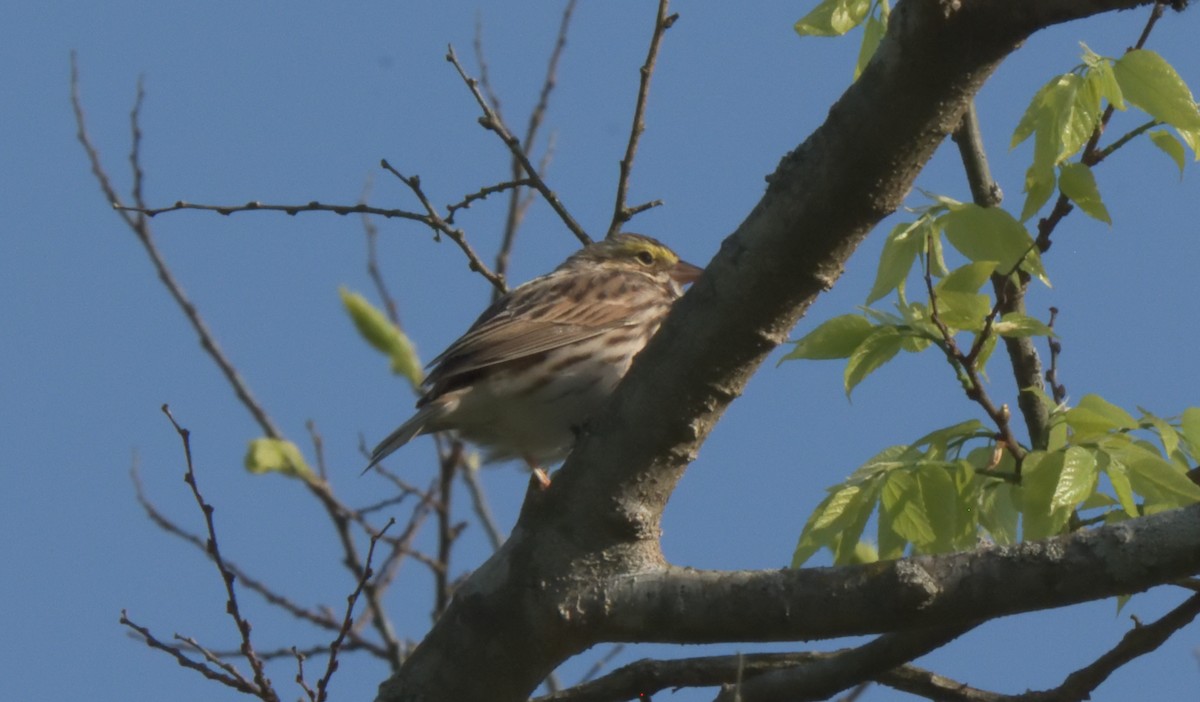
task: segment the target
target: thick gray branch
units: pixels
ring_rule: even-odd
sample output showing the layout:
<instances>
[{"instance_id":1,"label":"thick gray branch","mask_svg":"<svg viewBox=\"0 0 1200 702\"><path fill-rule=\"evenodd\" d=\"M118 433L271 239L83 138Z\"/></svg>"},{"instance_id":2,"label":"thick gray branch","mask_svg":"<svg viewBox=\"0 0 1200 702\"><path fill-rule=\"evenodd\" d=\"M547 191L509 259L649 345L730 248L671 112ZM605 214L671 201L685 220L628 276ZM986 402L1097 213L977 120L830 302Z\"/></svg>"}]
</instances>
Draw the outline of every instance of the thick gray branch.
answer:
<instances>
[{"instance_id":1,"label":"thick gray branch","mask_svg":"<svg viewBox=\"0 0 1200 702\"><path fill-rule=\"evenodd\" d=\"M1049 540L936 556L927 556L860 566L793 570L724 572L669 567L654 573L619 576L588 605L580 605L580 618L600 629L604 640L687 643L804 640L958 624L1142 591L1152 586L1200 572L1200 509L1199 505Z\"/></svg>"}]
</instances>

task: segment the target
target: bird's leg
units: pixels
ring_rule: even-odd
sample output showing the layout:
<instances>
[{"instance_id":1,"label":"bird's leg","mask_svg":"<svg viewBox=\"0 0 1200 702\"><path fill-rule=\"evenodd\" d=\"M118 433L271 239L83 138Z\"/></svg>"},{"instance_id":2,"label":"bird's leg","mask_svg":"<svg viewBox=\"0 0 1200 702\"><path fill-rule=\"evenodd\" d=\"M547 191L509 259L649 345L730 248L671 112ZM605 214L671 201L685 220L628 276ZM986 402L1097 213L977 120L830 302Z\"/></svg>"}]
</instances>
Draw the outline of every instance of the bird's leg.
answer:
<instances>
[{"instance_id":1,"label":"bird's leg","mask_svg":"<svg viewBox=\"0 0 1200 702\"><path fill-rule=\"evenodd\" d=\"M533 480L536 480L541 490L548 489L551 483L550 477L546 471L538 465L538 463L527 455L524 459L531 471Z\"/></svg>"}]
</instances>

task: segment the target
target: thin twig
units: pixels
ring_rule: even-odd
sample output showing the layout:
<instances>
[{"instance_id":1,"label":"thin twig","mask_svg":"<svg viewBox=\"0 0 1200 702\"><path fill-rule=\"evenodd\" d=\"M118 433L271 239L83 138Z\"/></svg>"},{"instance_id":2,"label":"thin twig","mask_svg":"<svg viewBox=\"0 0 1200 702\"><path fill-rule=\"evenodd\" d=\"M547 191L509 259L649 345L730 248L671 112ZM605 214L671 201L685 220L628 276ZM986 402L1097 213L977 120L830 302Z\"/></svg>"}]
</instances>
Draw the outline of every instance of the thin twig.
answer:
<instances>
[{"instance_id":1,"label":"thin twig","mask_svg":"<svg viewBox=\"0 0 1200 702\"><path fill-rule=\"evenodd\" d=\"M506 291L507 287L503 277L491 271L466 240L465 233L460 229L454 227L438 213L422 189L419 176L404 176L385 159L381 161L381 166L401 181L418 199L426 211L426 215L422 216L422 221L436 232L445 235L455 242L467 257L470 269L480 274L499 290Z\"/></svg>"},{"instance_id":2,"label":"thin twig","mask_svg":"<svg viewBox=\"0 0 1200 702\"><path fill-rule=\"evenodd\" d=\"M163 642L152 634L148 628L139 625L128 618L126 610L122 609L119 621L123 625L131 629L150 647L164 652L174 657L180 666L196 671L202 674L205 678L219 682L231 688L247 694L257 695L258 691L253 684L239 674L231 675L219 672L202 663L193 660L187 656L176 646Z\"/></svg>"},{"instance_id":3,"label":"thin twig","mask_svg":"<svg viewBox=\"0 0 1200 702\"><path fill-rule=\"evenodd\" d=\"M1200 612L1200 593L1191 597L1159 619L1149 624L1137 624L1123 636L1119 643L1090 664L1070 674L1059 687L1049 690L1024 693L1007 698L1013 702L1069 702L1092 699L1091 694L1115 671L1139 656L1158 649L1176 632L1191 623Z\"/></svg>"},{"instance_id":4,"label":"thin twig","mask_svg":"<svg viewBox=\"0 0 1200 702\"><path fill-rule=\"evenodd\" d=\"M605 237L611 237L620 232L623 225L639 212L661 204L658 199L631 209L626 204L630 177L640 138L645 129L645 110L649 89L662 39L666 32L678 18L678 14L667 15L669 0L659 0L654 28L644 64L640 68L639 89L629 137L624 156L619 163L619 177L612 221Z\"/></svg>"},{"instance_id":5,"label":"thin twig","mask_svg":"<svg viewBox=\"0 0 1200 702\"><path fill-rule=\"evenodd\" d=\"M1006 406L996 407L984 388L982 378L976 363L982 344L979 340L991 332L991 323L998 311L998 307L993 307L982 330L978 333L976 342L968 353L963 353L958 346L953 333L940 317L936 292L932 280L932 247L927 247L923 278L929 298L930 318L942 337L939 345L949 361L963 379L967 397L982 408L997 428L996 440L1004 445L1015 460L1014 475L1019 478L1025 451L1012 432L1009 413Z\"/></svg>"},{"instance_id":6,"label":"thin twig","mask_svg":"<svg viewBox=\"0 0 1200 702\"><path fill-rule=\"evenodd\" d=\"M531 153L548 109L550 96L557 83L557 73L559 62L565 48L569 27L576 5L576 0L570 0L564 8L554 46L548 61L538 101L530 114L521 148L528 158ZM506 274L517 233L534 198L524 195L520 188L510 191L502 239L496 257L495 267L498 273ZM499 116L500 112L498 98L490 85L482 48L482 25L477 25L475 49L481 70L481 81ZM537 173L545 173L553 152L553 139L550 139L537 169ZM523 167L521 161L514 156L510 164L511 178L515 181L521 178ZM499 297L499 293L493 293L493 301Z\"/></svg>"},{"instance_id":7,"label":"thin twig","mask_svg":"<svg viewBox=\"0 0 1200 702\"><path fill-rule=\"evenodd\" d=\"M401 327L397 303L385 284L378 262L378 228L374 221L368 214L364 213L361 218L366 242L367 254L367 274L375 286L377 294L383 304L385 313L390 321L397 327ZM360 204L366 204L372 190L374 180L372 176L367 177L360 200Z\"/></svg>"},{"instance_id":8,"label":"thin twig","mask_svg":"<svg viewBox=\"0 0 1200 702\"><path fill-rule=\"evenodd\" d=\"M339 664L337 658L339 651L350 632L354 621L353 611L359 597L365 589L373 574L371 565L377 543L384 533L395 523L395 519L389 519L377 534L372 534L362 573L353 592L348 596L346 611L337 635L330 644L330 649L326 671L317 683L317 702L324 702L327 698L329 683Z\"/></svg>"},{"instance_id":9,"label":"thin twig","mask_svg":"<svg viewBox=\"0 0 1200 702\"><path fill-rule=\"evenodd\" d=\"M186 202L181 200L171 205L157 208L127 206L114 202L114 209L142 214L151 217L170 212L184 210L212 211L227 216L235 213L263 211L272 211L283 212L292 216L304 212L331 212L343 216L356 213L377 215L387 218L398 218L416 221L432 226L427 216L405 210L374 207L361 203L350 205L327 204L316 201L311 201L305 204L272 204L252 201L239 205L212 205Z\"/></svg>"},{"instance_id":10,"label":"thin twig","mask_svg":"<svg viewBox=\"0 0 1200 702\"><path fill-rule=\"evenodd\" d=\"M217 344L215 338L197 311L195 306L187 297L156 247L147 219L140 212L143 203L135 199L137 215L125 208L99 158L99 153L86 130L86 122L79 91L79 78L76 57L72 52L70 88L71 101L77 128L77 138L85 150L91 165L91 170L106 197L138 239L151 260L161 281L179 306L199 337L203 349L210 355L230 384L239 400L251 414L267 436L280 439L282 434L252 394L236 369ZM141 93L139 88L139 96L131 113L136 144L131 151L131 158L137 158L141 133L137 121L140 115ZM135 197L140 197L142 179L140 166L135 166Z\"/></svg>"},{"instance_id":11,"label":"thin twig","mask_svg":"<svg viewBox=\"0 0 1200 702\"><path fill-rule=\"evenodd\" d=\"M179 425L171 413L168 406L164 404L161 409L174 427L182 442L186 462L185 482L189 487L198 506L204 516L207 534L206 549L218 571L224 585L227 598L226 611L234 622L241 638L241 652L251 668L257 695L264 700L277 702L278 696L272 689L270 680L266 677L263 661L256 655L250 637L251 626L241 613L236 592L234 573L226 567L219 545L213 518L214 509L203 497L196 480L190 444L190 432Z\"/></svg>"},{"instance_id":12,"label":"thin twig","mask_svg":"<svg viewBox=\"0 0 1200 702\"><path fill-rule=\"evenodd\" d=\"M1050 248L1052 233L1059 223L1073 208L1067 196L1061 192L1048 216L1040 219L1038 225L1038 235L1036 240L1039 250L1044 253ZM1099 141L1115 112L1114 106L1110 103L1106 108L1082 152L1080 162L1090 167L1096 165L1109 154L1098 149ZM1156 2L1135 44L1130 50L1142 49L1148 40L1151 32L1163 14L1166 2Z\"/></svg>"},{"instance_id":13,"label":"thin twig","mask_svg":"<svg viewBox=\"0 0 1200 702\"><path fill-rule=\"evenodd\" d=\"M519 161L527 177L534 181L532 185L539 192L572 233L584 244L591 243L591 238L570 214L554 192L548 186L530 161L519 139L514 136L480 91L479 82L465 71L458 59L453 47L449 45L446 60L452 64L476 100L484 115L478 121L484 128L497 134L509 149L514 158Z\"/></svg>"}]
</instances>

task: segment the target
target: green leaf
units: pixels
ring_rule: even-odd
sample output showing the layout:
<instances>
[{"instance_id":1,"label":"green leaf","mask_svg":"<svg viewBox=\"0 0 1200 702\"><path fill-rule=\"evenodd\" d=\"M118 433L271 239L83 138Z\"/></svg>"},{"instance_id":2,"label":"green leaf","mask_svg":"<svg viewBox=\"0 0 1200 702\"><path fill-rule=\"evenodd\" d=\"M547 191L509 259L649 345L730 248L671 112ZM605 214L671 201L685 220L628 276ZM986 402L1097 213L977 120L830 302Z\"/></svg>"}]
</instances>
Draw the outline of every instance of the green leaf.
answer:
<instances>
[{"instance_id":1,"label":"green leaf","mask_svg":"<svg viewBox=\"0 0 1200 702\"><path fill-rule=\"evenodd\" d=\"M1114 108L1124 111L1126 107L1121 89L1118 83L1110 60L1099 56L1084 45L1085 53L1083 58L1088 70L1085 79L1094 86L1100 97L1108 101Z\"/></svg>"},{"instance_id":2,"label":"green leaf","mask_svg":"<svg viewBox=\"0 0 1200 702\"><path fill-rule=\"evenodd\" d=\"M341 287L339 293L343 304L359 332L371 346L390 357L392 372L405 377L416 391L425 376L414 346L405 334L387 318L385 314L373 306L361 295Z\"/></svg>"},{"instance_id":3,"label":"green leaf","mask_svg":"<svg viewBox=\"0 0 1200 702\"><path fill-rule=\"evenodd\" d=\"M309 481L316 479L297 446L289 441L264 437L252 440L249 444L244 460L245 467L250 473L259 474L269 472L278 472L291 477L296 477Z\"/></svg>"},{"instance_id":4,"label":"green leaf","mask_svg":"<svg viewBox=\"0 0 1200 702\"><path fill-rule=\"evenodd\" d=\"M1044 111L1044 105L1049 95L1056 90L1059 82L1060 77L1056 76L1040 88L1034 95L1018 123L1010 142L1010 149L1014 148L1034 134Z\"/></svg>"},{"instance_id":5,"label":"green leaf","mask_svg":"<svg viewBox=\"0 0 1200 702\"><path fill-rule=\"evenodd\" d=\"M889 474L881 492L880 509L880 521L886 521L889 528L909 542L919 546L932 543L935 536L916 480L910 471L895 471Z\"/></svg>"},{"instance_id":6,"label":"green leaf","mask_svg":"<svg viewBox=\"0 0 1200 702\"><path fill-rule=\"evenodd\" d=\"M837 534L833 551L835 565L843 565L854 563L861 536L868 520L875 508L874 492L864 494L861 490L858 499L852 501L844 511L843 526Z\"/></svg>"},{"instance_id":7,"label":"green leaf","mask_svg":"<svg viewBox=\"0 0 1200 702\"><path fill-rule=\"evenodd\" d=\"M1013 312L1004 315L993 324L993 331L1003 337L1014 338L1019 338L1035 336L1054 336L1053 330L1049 326L1037 319L1020 313Z\"/></svg>"},{"instance_id":8,"label":"green leaf","mask_svg":"<svg viewBox=\"0 0 1200 702\"><path fill-rule=\"evenodd\" d=\"M1103 470L1108 478L1115 494L1125 513L1132 517L1139 516L1138 507L1134 499L1132 486L1129 479L1126 466L1109 455Z\"/></svg>"},{"instance_id":9,"label":"green leaf","mask_svg":"<svg viewBox=\"0 0 1200 702\"><path fill-rule=\"evenodd\" d=\"M1177 452L1179 446L1180 436L1178 431L1169 423L1165 420L1154 415L1145 412L1139 423L1148 424L1153 427L1159 436L1164 448L1164 455L1171 456Z\"/></svg>"},{"instance_id":10,"label":"green leaf","mask_svg":"<svg viewBox=\"0 0 1200 702\"><path fill-rule=\"evenodd\" d=\"M1092 451L1079 446L1069 446L1064 453L1061 473L1050 503L1051 510L1062 508L1073 508L1095 492L1098 474L1096 458Z\"/></svg>"},{"instance_id":11,"label":"green leaf","mask_svg":"<svg viewBox=\"0 0 1200 702\"><path fill-rule=\"evenodd\" d=\"M893 228L886 240L880 258L880 262L872 289L866 301L868 305L877 300L882 298L904 282L912 268L917 255L923 250L926 237L930 232L929 219L924 217L914 222L900 224Z\"/></svg>"},{"instance_id":12,"label":"green leaf","mask_svg":"<svg viewBox=\"0 0 1200 702\"><path fill-rule=\"evenodd\" d=\"M792 568L798 568L822 547L826 547L835 553L845 527L866 519L861 510L866 510L866 517L872 511L882 480L876 475L864 480L846 483L831 489L829 494L809 517L793 555Z\"/></svg>"},{"instance_id":13,"label":"green leaf","mask_svg":"<svg viewBox=\"0 0 1200 702\"><path fill-rule=\"evenodd\" d=\"M856 26L865 18L870 5L870 0L824 0L794 25L795 31L802 36L842 36Z\"/></svg>"},{"instance_id":14,"label":"green leaf","mask_svg":"<svg viewBox=\"0 0 1200 702\"><path fill-rule=\"evenodd\" d=\"M1082 397L1078 405L1066 411L1065 416L1067 423L1077 436L1103 435L1113 431L1136 429L1138 425L1135 419L1123 409L1094 394L1089 394Z\"/></svg>"},{"instance_id":15,"label":"green leaf","mask_svg":"<svg viewBox=\"0 0 1200 702\"><path fill-rule=\"evenodd\" d=\"M970 439L991 436L982 422L977 419L970 419L926 434L913 443L913 446L928 446L935 449L936 456L946 457L947 447L953 444L961 444Z\"/></svg>"},{"instance_id":16,"label":"green leaf","mask_svg":"<svg viewBox=\"0 0 1200 702\"><path fill-rule=\"evenodd\" d=\"M847 397L849 397L853 389L857 385L871 373L892 359L900 351L905 337L894 327L879 327L862 342L851 355L844 373L844 384Z\"/></svg>"},{"instance_id":17,"label":"green leaf","mask_svg":"<svg viewBox=\"0 0 1200 702\"><path fill-rule=\"evenodd\" d=\"M983 294L946 291L936 296L938 315L941 321L953 330L960 330L979 331L983 329L985 317L991 312L991 300L987 295Z\"/></svg>"},{"instance_id":18,"label":"green leaf","mask_svg":"<svg viewBox=\"0 0 1200 702\"><path fill-rule=\"evenodd\" d=\"M947 467L939 463L922 465L917 471L915 476L924 508L924 512L933 531L933 538L928 542L920 545L924 553L942 553L954 550L957 540L959 524L967 515L960 515L960 505L955 484Z\"/></svg>"},{"instance_id":19,"label":"green leaf","mask_svg":"<svg viewBox=\"0 0 1200 702\"><path fill-rule=\"evenodd\" d=\"M1147 507L1151 512L1156 510L1148 508L1172 508L1190 505L1200 500L1200 488L1187 477L1183 471L1153 451L1140 445L1131 444L1118 450L1110 450L1109 453L1127 466L1129 480L1134 491L1146 498Z\"/></svg>"},{"instance_id":20,"label":"green leaf","mask_svg":"<svg viewBox=\"0 0 1200 702\"><path fill-rule=\"evenodd\" d=\"M1200 457L1200 408L1191 407L1184 410L1181 419L1181 433L1189 445L1191 454L1196 457Z\"/></svg>"},{"instance_id":21,"label":"green leaf","mask_svg":"<svg viewBox=\"0 0 1200 702\"><path fill-rule=\"evenodd\" d=\"M1061 165L1059 180L1059 186L1064 194L1090 216L1111 226L1112 220L1101 198L1093 173L1087 165L1077 162L1072 162Z\"/></svg>"},{"instance_id":22,"label":"green leaf","mask_svg":"<svg viewBox=\"0 0 1200 702\"><path fill-rule=\"evenodd\" d=\"M1090 138L1098 125L1101 115L1100 107L1101 99L1099 85L1081 78L1077 82L1072 99L1061 117L1061 145L1055 159L1056 162L1062 162L1081 150Z\"/></svg>"},{"instance_id":23,"label":"green leaf","mask_svg":"<svg viewBox=\"0 0 1200 702\"><path fill-rule=\"evenodd\" d=\"M982 261L965 265L953 271L944 277L937 285L935 289L939 294L945 291L952 291L968 293L976 293L990 278L999 264L995 261Z\"/></svg>"},{"instance_id":24,"label":"green leaf","mask_svg":"<svg viewBox=\"0 0 1200 702\"><path fill-rule=\"evenodd\" d=\"M1001 208L986 208L968 203L957 206L939 218L948 240L961 253L973 262L988 261L997 262L997 270L1004 275L1010 272L1023 260L1029 271L1045 281L1045 273L1032 238L1024 226Z\"/></svg>"},{"instance_id":25,"label":"green leaf","mask_svg":"<svg viewBox=\"0 0 1200 702\"><path fill-rule=\"evenodd\" d=\"M857 80L876 51L881 40L886 31L886 13L882 19L873 15L866 18L862 40L853 78Z\"/></svg>"},{"instance_id":26,"label":"green leaf","mask_svg":"<svg viewBox=\"0 0 1200 702\"><path fill-rule=\"evenodd\" d=\"M782 358L781 361L800 359L823 360L846 358L850 356L876 328L864 316L849 314L833 318L821 324L798 341L792 351Z\"/></svg>"},{"instance_id":27,"label":"green leaf","mask_svg":"<svg viewBox=\"0 0 1200 702\"><path fill-rule=\"evenodd\" d=\"M1052 509L1052 504L1063 468L1065 451L1046 453L1036 451L1028 453L1023 464L1022 483L1018 491L1020 507L1022 514L1022 534L1024 540L1034 540L1056 535L1062 532L1069 520L1071 509L1062 507Z\"/></svg>"},{"instance_id":28,"label":"green leaf","mask_svg":"<svg viewBox=\"0 0 1200 702\"><path fill-rule=\"evenodd\" d=\"M995 481L982 489L979 499L979 522L998 545L1006 545L1016 543L1018 538L1018 525L1019 513L1014 502L1013 495L1014 486L1009 482Z\"/></svg>"},{"instance_id":29,"label":"green leaf","mask_svg":"<svg viewBox=\"0 0 1200 702\"><path fill-rule=\"evenodd\" d=\"M1200 160L1200 129L1191 130L1175 128L1180 137L1188 146L1192 151L1194 155L1194 160Z\"/></svg>"},{"instance_id":30,"label":"green leaf","mask_svg":"<svg viewBox=\"0 0 1200 702\"><path fill-rule=\"evenodd\" d=\"M1200 129L1200 113L1190 90L1171 65L1158 54L1150 50L1141 49L1128 52L1114 64L1115 75L1125 98L1158 120L1182 129L1195 130Z\"/></svg>"},{"instance_id":31,"label":"green leaf","mask_svg":"<svg viewBox=\"0 0 1200 702\"><path fill-rule=\"evenodd\" d=\"M1020 221L1026 221L1040 210L1049 200L1056 190L1056 172L1053 167L1045 164L1040 164L1035 161L1026 172L1024 187L1026 198L1023 205Z\"/></svg>"},{"instance_id":32,"label":"green leaf","mask_svg":"<svg viewBox=\"0 0 1200 702\"><path fill-rule=\"evenodd\" d=\"M1164 130L1155 130L1147 133L1152 143L1170 157L1180 170L1180 175L1182 179L1186 162L1186 154L1184 145L1180 140L1170 133Z\"/></svg>"}]
</instances>

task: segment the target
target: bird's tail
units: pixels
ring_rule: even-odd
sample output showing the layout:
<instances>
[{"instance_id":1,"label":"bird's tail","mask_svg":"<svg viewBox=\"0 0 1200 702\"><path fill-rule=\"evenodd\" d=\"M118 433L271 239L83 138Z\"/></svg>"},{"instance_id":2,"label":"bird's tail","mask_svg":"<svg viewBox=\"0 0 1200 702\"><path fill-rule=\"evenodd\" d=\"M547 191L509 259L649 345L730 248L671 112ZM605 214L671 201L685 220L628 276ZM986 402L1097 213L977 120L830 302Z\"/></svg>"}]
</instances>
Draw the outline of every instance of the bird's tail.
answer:
<instances>
[{"instance_id":1,"label":"bird's tail","mask_svg":"<svg viewBox=\"0 0 1200 702\"><path fill-rule=\"evenodd\" d=\"M431 419L440 414L441 408L435 403L430 403L421 408L416 414L390 434L373 449L368 466L364 469L363 474L369 471L382 460L417 436L425 431Z\"/></svg>"}]
</instances>

